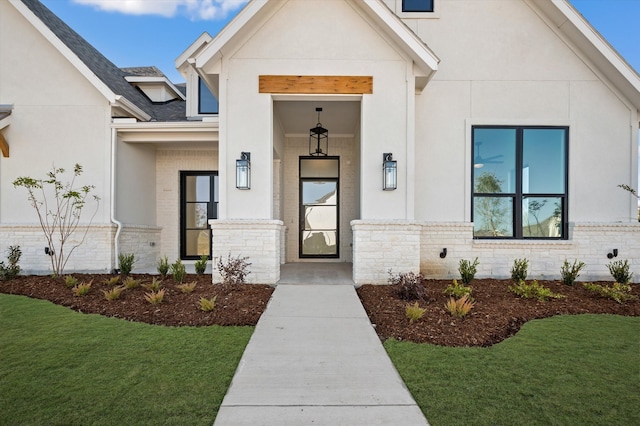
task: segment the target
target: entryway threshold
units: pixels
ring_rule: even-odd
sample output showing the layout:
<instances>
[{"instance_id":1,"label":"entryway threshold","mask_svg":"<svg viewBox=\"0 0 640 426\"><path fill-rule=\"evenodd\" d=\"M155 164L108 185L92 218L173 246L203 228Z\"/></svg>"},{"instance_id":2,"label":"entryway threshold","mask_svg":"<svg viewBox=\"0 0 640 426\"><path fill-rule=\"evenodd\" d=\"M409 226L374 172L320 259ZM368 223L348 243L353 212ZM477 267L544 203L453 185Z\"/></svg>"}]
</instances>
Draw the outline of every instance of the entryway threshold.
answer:
<instances>
[{"instance_id":1,"label":"entryway threshold","mask_svg":"<svg viewBox=\"0 0 640 426\"><path fill-rule=\"evenodd\" d=\"M342 262L297 262L293 263L287 263L280 266L280 279L276 285L286 284L299 285L311 284L320 285L354 285L352 277L352 263Z\"/></svg>"},{"instance_id":2,"label":"entryway threshold","mask_svg":"<svg viewBox=\"0 0 640 426\"><path fill-rule=\"evenodd\" d=\"M428 425L427 421L390 360L371 324L358 298L353 285L291 284L279 284L276 289L247 346L215 421L214 426L255 425Z\"/></svg>"}]
</instances>

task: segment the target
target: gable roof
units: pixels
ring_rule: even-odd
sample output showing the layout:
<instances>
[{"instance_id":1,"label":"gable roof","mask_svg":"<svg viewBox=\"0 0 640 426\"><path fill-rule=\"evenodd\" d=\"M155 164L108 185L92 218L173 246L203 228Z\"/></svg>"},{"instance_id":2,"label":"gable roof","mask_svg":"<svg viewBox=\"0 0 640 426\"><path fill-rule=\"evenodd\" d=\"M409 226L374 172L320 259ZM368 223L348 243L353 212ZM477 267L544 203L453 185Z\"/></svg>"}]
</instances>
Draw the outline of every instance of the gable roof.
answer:
<instances>
[{"instance_id":1,"label":"gable roof","mask_svg":"<svg viewBox=\"0 0 640 426\"><path fill-rule=\"evenodd\" d=\"M184 101L174 101L182 106L174 105L170 108L163 108L154 104L136 88L124 78L130 74L126 71L117 67L89 43L47 8L38 0L9 0L19 12L77 68L113 106L121 109L143 121L147 121L152 119L164 121L165 120L186 119ZM182 107L182 114L178 111Z\"/></svg>"}]
</instances>

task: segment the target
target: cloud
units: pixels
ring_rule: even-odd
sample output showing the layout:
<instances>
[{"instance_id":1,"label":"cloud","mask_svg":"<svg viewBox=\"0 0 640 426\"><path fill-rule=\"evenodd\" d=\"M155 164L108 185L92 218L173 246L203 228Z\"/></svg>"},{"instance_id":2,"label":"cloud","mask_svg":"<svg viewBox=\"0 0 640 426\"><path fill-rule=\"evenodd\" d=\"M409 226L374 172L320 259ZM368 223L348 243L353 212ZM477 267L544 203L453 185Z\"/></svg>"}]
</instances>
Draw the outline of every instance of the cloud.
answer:
<instances>
[{"instance_id":1,"label":"cloud","mask_svg":"<svg viewBox=\"0 0 640 426\"><path fill-rule=\"evenodd\" d=\"M131 15L157 15L165 17L174 17L178 15L184 15L193 20L209 20L222 19L226 17L228 13L236 10L245 4L247 0L73 0L74 3L90 6L102 11L113 12Z\"/></svg>"}]
</instances>

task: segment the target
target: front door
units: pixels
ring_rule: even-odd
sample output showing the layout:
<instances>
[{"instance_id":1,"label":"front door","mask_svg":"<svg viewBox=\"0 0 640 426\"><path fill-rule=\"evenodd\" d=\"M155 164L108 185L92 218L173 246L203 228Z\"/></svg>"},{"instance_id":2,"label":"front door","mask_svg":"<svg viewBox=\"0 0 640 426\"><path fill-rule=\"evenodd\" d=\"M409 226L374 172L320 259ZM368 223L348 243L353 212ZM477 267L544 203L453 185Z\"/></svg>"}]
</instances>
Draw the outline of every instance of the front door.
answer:
<instances>
[{"instance_id":1,"label":"front door","mask_svg":"<svg viewBox=\"0 0 640 426\"><path fill-rule=\"evenodd\" d=\"M299 215L300 235L299 254L301 258L339 258L339 157L300 157L300 211Z\"/></svg>"}]
</instances>

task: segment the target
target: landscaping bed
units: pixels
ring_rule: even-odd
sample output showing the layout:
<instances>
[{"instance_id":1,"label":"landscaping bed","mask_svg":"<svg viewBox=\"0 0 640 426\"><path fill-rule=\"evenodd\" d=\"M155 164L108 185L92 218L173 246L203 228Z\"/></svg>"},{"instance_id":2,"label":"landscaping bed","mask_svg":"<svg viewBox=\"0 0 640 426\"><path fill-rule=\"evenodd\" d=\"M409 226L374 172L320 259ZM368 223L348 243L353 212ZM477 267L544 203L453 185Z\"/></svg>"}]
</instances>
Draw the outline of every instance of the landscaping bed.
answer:
<instances>
[{"instance_id":1,"label":"landscaping bed","mask_svg":"<svg viewBox=\"0 0 640 426\"><path fill-rule=\"evenodd\" d=\"M545 286L567 297L545 301L519 298L509 291L511 280L477 279L471 283L475 305L465 318L455 318L444 307L449 297L442 292L452 280L427 280L425 284L427 295L426 300L419 301L419 306L426 309L423 317L411 324L404 313L407 302L396 295L396 287L388 285L364 285L356 290L378 334L383 341L389 338L420 343L430 343L445 346L490 346L515 334L526 321L564 314L613 314L629 316L640 316L640 303L638 299L621 304L598 296L588 291L579 282L570 287L559 281L539 281ZM267 285L251 285L225 286L211 283L211 275L188 275L184 282L197 282L193 293L183 294L171 277L164 278L162 285L166 292L163 302L157 305L150 304L143 296L150 291L142 285L149 284L156 275L132 274L143 284L137 288L124 290L120 298L112 301L106 300L103 291L113 287L105 282L114 275L93 275L73 274L81 282L93 282L89 293L82 297L74 296L72 290L66 287L63 280L45 276L21 276L9 281L0 281L0 292L27 296L47 300L83 313L97 314L153 324L172 326L243 325L255 325L266 307L274 288ZM216 296L215 308L207 312L201 311L199 303L200 298L209 299ZM632 285L633 294L640 298L640 285Z\"/></svg>"}]
</instances>

